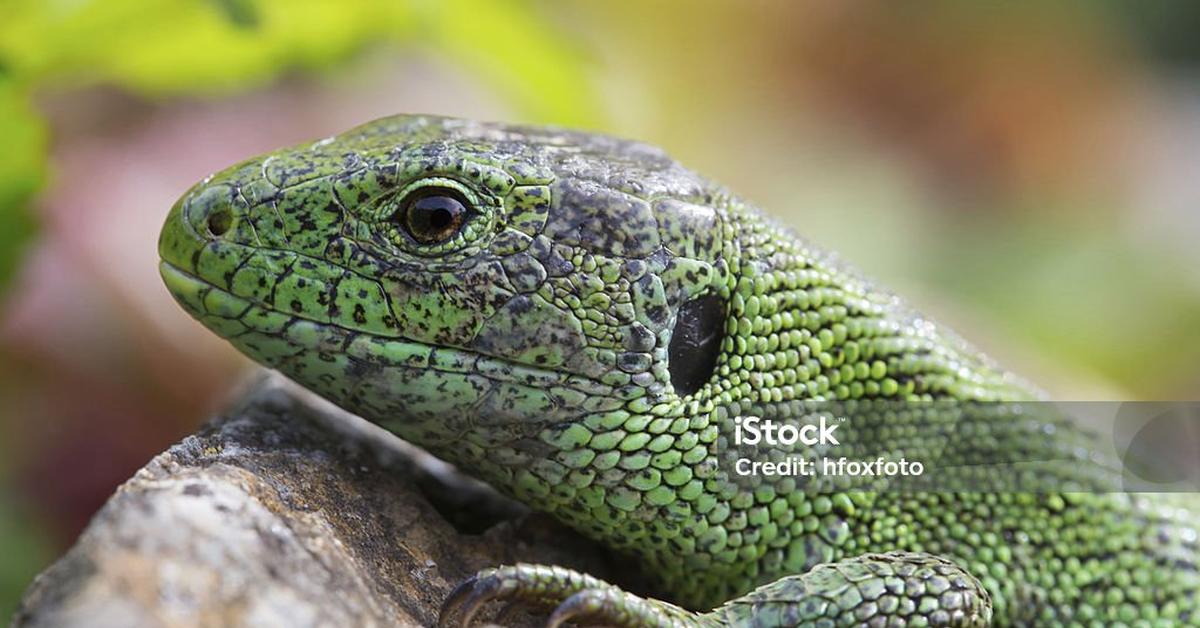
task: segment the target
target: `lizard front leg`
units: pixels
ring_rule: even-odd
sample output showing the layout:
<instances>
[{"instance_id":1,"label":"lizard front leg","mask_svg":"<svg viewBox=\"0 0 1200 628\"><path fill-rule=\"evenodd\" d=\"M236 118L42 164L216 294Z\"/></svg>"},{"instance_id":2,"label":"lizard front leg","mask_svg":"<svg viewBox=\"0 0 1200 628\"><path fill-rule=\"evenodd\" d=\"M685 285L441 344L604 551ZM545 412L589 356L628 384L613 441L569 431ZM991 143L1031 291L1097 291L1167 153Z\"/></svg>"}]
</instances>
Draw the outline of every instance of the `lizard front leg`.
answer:
<instances>
[{"instance_id":1,"label":"lizard front leg","mask_svg":"<svg viewBox=\"0 0 1200 628\"><path fill-rule=\"evenodd\" d=\"M989 596L977 580L950 561L930 554L894 552L885 554L868 554L841 561L819 565L806 573L779 579L706 613L694 613L665 602L636 596L586 574L556 567L520 565L485 571L463 583L453 592L442 609L441 625L450 626L453 616L461 613L459 626L467 626L486 602L497 600L519 601L556 607L547 624L556 627L569 620L583 620L624 627L662 627L709 628L721 626L779 627L792 626L927 626L982 627L990 624L992 610Z\"/></svg>"}]
</instances>

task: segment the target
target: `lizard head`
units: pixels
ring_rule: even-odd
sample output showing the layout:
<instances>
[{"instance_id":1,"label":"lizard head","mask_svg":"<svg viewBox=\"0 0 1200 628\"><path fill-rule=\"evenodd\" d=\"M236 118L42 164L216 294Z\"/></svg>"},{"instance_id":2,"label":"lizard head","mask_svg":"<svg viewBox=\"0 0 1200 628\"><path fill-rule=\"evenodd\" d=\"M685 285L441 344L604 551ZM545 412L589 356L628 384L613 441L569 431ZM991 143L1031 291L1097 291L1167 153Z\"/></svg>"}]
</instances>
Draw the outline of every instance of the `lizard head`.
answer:
<instances>
[{"instance_id":1,"label":"lizard head","mask_svg":"<svg viewBox=\"0 0 1200 628\"><path fill-rule=\"evenodd\" d=\"M725 339L727 303L732 289L725 193L647 145L592 134L417 116L399 116L373 122L338 136L254 158L211 176L187 192L172 208L160 237L161 273L172 294L189 313L255 360L268 365L333 401L453 460L470 449L504 451L491 458L538 456L535 450L564 451L595 434L618 431L624 421L672 420L705 398Z\"/></svg>"}]
</instances>

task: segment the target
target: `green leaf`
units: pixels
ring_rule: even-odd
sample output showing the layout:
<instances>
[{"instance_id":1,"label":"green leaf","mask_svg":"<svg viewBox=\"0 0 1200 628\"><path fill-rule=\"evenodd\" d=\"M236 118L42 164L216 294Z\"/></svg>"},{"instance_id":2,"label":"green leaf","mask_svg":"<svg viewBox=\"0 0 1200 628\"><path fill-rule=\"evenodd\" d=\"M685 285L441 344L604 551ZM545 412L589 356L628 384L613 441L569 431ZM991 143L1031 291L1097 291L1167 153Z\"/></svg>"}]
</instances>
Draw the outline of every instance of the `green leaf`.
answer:
<instances>
[{"instance_id":1,"label":"green leaf","mask_svg":"<svg viewBox=\"0 0 1200 628\"><path fill-rule=\"evenodd\" d=\"M29 202L44 180L46 153L46 134L43 124L28 106L26 94L6 77L0 74L0 143L4 148L0 153L0 294L6 288L19 263L27 242L34 231Z\"/></svg>"},{"instance_id":2,"label":"green leaf","mask_svg":"<svg viewBox=\"0 0 1200 628\"><path fill-rule=\"evenodd\" d=\"M330 65L369 42L403 30L410 17L407 3L352 0L251 1L247 0L98 0L62 3L33 0L12 0L0 25L0 54L9 61L14 73L24 78L74 87L103 83L119 84L148 95L227 91L265 82L287 69L311 69Z\"/></svg>"},{"instance_id":3,"label":"green leaf","mask_svg":"<svg viewBox=\"0 0 1200 628\"><path fill-rule=\"evenodd\" d=\"M601 120L598 96L588 80L582 50L570 42L559 28L555 28L525 3L470 0L449 0L435 4L436 10L426 15L423 34L434 42L437 49L478 72L482 77L536 120L566 126L594 128Z\"/></svg>"},{"instance_id":4,"label":"green leaf","mask_svg":"<svg viewBox=\"0 0 1200 628\"><path fill-rule=\"evenodd\" d=\"M448 0L444 2L385 0L81 0L74 2L45 2L41 0L10 0L0 23L0 55L22 80L73 88L95 84L116 84L150 96L226 92L268 82L286 71L326 69L372 43L395 42L429 48L459 62L475 72L534 119L589 127L597 123L598 100L586 81L581 51L528 3L484 0Z\"/></svg>"}]
</instances>

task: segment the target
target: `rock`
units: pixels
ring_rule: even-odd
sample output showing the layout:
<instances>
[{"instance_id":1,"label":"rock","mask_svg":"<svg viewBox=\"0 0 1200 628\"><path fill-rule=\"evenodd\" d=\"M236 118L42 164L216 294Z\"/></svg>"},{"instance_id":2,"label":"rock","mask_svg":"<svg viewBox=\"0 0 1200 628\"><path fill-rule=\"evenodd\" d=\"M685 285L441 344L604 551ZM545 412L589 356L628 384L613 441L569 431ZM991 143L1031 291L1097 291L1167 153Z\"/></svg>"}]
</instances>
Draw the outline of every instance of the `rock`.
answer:
<instances>
[{"instance_id":1,"label":"rock","mask_svg":"<svg viewBox=\"0 0 1200 628\"><path fill-rule=\"evenodd\" d=\"M521 561L561 564L604 577L611 570L602 551L546 518L527 514L521 507L361 419L346 414L275 376L255 382L232 408L157 457L115 492L67 554L33 581L13 622L16 627L267 626L433 626L442 600L457 583L484 568ZM522 615L516 623L534 622L534 616Z\"/></svg>"}]
</instances>

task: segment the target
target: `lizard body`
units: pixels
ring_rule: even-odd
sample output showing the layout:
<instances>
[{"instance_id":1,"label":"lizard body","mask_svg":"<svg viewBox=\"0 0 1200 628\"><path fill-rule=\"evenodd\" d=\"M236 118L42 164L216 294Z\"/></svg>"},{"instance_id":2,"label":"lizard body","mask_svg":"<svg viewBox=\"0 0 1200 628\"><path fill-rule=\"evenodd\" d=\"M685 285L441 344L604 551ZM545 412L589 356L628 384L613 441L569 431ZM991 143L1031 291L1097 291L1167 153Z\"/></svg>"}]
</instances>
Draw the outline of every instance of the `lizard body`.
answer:
<instances>
[{"instance_id":1,"label":"lizard body","mask_svg":"<svg viewBox=\"0 0 1200 628\"><path fill-rule=\"evenodd\" d=\"M1039 392L736 196L647 145L578 132L420 116L395 116L317 142L275 152L229 168L192 188L171 210L160 239L162 277L183 308L247 355L612 548L632 555L675 601L706 614L630 594L581 574L532 564L489 570L456 591L445 610L471 616L485 600L514 596L559 606L552 621L590 614L621 625L797 625L1174 624L1197 622L1196 536L1186 498L1090 491L1072 493L805 491L791 480L749 485L735 480L721 458L737 421L750 416L783 421L801 415L807 401L1006 402L1040 398ZM1046 438L1050 421L994 440L993 449L1039 455L1078 436L1068 428ZM885 448L907 428L903 412L863 427L845 426L842 435ZM909 457L961 455L912 439L904 447Z\"/></svg>"}]
</instances>

